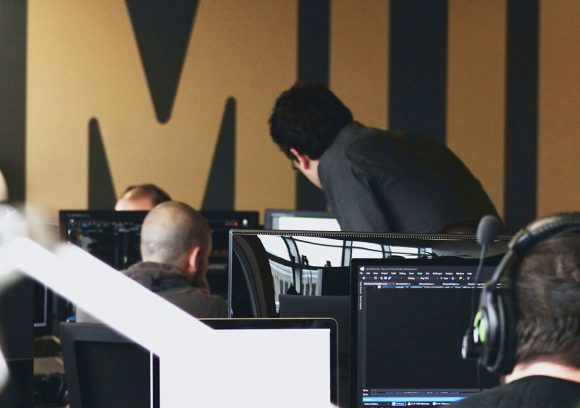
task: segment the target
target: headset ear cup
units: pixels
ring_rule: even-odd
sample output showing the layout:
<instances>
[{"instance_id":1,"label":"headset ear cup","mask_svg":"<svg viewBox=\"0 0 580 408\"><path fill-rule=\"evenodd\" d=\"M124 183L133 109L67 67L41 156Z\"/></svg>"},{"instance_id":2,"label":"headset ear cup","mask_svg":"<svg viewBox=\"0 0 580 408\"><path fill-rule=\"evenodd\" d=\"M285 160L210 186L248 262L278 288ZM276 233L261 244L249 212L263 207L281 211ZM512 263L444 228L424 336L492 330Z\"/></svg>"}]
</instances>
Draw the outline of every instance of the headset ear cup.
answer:
<instances>
[{"instance_id":1,"label":"headset ear cup","mask_svg":"<svg viewBox=\"0 0 580 408\"><path fill-rule=\"evenodd\" d=\"M499 329L498 350L496 361L491 365L490 369L495 372L503 374L507 374L511 372L515 364L516 356L517 334L517 314L513 290L505 288L501 288L496 291L496 297L498 313L498 325Z\"/></svg>"},{"instance_id":2,"label":"headset ear cup","mask_svg":"<svg viewBox=\"0 0 580 408\"><path fill-rule=\"evenodd\" d=\"M506 332L505 333L506 323L504 301L504 293L511 290L505 287L498 287L499 279L511 266L515 258L514 251L508 251L499 264L494 273L494 277L486 285L481 295L480 306L480 311L485 318L486 326L485 342L482 343L480 354L479 363L485 367L490 372L498 372L499 363L504 361L505 340ZM515 319L515 314L511 316L510 325Z\"/></svg>"},{"instance_id":3,"label":"headset ear cup","mask_svg":"<svg viewBox=\"0 0 580 408\"><path fill-rule=\"evenodd\" d=\"M498 340L498 322L497 311L494 302L495 302L493 292L488 291L486 290L482 295L482 299L483 301L479 313L481 316L478 329L481 348L479 362L489 370L492 365L496 360Z\"/></svg>"}]
</instances>

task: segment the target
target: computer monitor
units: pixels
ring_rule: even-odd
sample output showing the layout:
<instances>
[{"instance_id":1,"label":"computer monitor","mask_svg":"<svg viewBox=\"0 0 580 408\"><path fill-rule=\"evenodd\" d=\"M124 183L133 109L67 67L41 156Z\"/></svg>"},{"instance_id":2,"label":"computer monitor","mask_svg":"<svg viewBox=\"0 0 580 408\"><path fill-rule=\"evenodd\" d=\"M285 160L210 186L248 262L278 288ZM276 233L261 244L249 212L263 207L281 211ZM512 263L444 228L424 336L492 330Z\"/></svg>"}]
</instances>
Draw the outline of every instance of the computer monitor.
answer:
<instances>
[{"instance_id":1,"label":"computer monitor","mask_svg":"<svg viewBox=\"0 0 580 408\"><path fill-rule=\"evenodd\" d=\"M265 228L272 230L304 230L327 231L340 231L341 229L337 219L332 213L319 211L300 211L292 210L270 209L266 209L265 214Z\"/></svg>"},{"instance_id":2,"label":"computer monitor","mask_svg":"<svg viewBox=\"0 0 580 408\"><path fill-rule=\"evenodd\" d=\"M249 231L233 230L230 235L229 291L228 296L229 310L231 317L275 317L282 313L286 316L298 316L299 305L305 312L304 317L318 315L322 317L336 317L339 321L339 339L350 335L349 324L340 324L344 319L344 297L351 297L351 260L357 258L394 259L406 259L460 257L476 259L480 256L480 248L474 236L415 234L402 234L313 231ZM500 237L491 246L488 253L493 255L504 254L510 237ZM350 350L340 347L341 355L340 367L351 367ZM292 295L305 298L305 302L285 296L280 300L281 295ZM348 400L350 396L343 394L341 400ZM321 297L318 302L307 297ZM292 309L284 310L284 303ZM350 391L340 388L345 393ZM333 297L337 299L323 299Z\"/></svg>"},{"instance_id":3,"label":"computer monitor","mask_svg":"<svg viewBox=\"0 0 580 408\"><path fill-rule=\"evenodd\" d=\"M212 253L210 257L210 263L215 264L227 264L229 248L229 231L232 229L257 229L259 226L259 211L239 211L217 210L202 210L202 213L208 222L212 231Z\"/></svg>"},{"instance_id":4,"label":"computer monitor","mask_svg":"<svg viewBox=\"0 0 580 408\"><path fill-rule=\"evenodd\" d=\"M140 234L141 226L146 215L147 211L79 210L60 210L59 215L60 235L61 241L68 242L78 246L114 268L119 270L127 268L141 259L140 250Z\"/></svg>"},{"instance_id":5,"label":"computer monitor","mask_svg":"<svg viewBox=\"0 0 580 408\"><path fill-rule=\"evenodd\" d=\"M158 359L147 350L114 331L103 325L74 323L64 323L59 326L66 380L71 407L78 408L114 407L133 408L159 408L158 396L153 397L155 393L155 387L159 380Z\"/></svg>"},{"instance_id":6,"label":"computer monitor","mask_svg":"<svg viewBox=\"0 0 580 408\"><path fill-rule=\"evenodd\" d=\"M351 232L307 231L272 231L232 230L230 235L229 286L228 299L232 317L276 317L279 311L279 294L295 294L315 296L337 296L350 294L350 261L354 258L423 258L449 256L459 256L471 258L479 258L480 248L474 236L461 235L399 234ZM505 252L509 237L500 237L490 248L490 254L500 254Z\"/></svg>"},{"instance_id":7,"label":"computer monitor","mask_svg":"<svg viewBox=\"0 0 580 408\"><path fill-rule=\"evenodd\" d=\"M62 323L60 329L66 378L71 406L75 408L143 408L147 407L159 408L160 359L106 326L94 324ZM323 330L328 334L328 348L323 352L328 353L329 397L332 403L337 403L337 359L336 355L337 331L336 322L331 319L200 319L215 330L251 330L278 329ZM292 384L288 384L288 392L300 392L292 388ZM219 362L224 366L228 362Z\"/></svg>"},{"instance_id":8,"label":"computer monitor","mask_svg":"<svg viewBox=\"0 0 580 408\"><path fill-rule=\"evenodd\" d=\"M35 281L33 285L33 318L34 336L38 337L51 334L52 321L52 317L51 313L54 296L52 291L51 291L45 286Z\"/></svg>"},{"instance_id":9,"label":"computer monitor","mask_svg":"<svg viewBox=\"0 0 580 408\"><path fill-rule=\"evenodd\" d=\"M61 210L59 214L60 220L60 231L61 240L70 242L82 248L117 269L124 269L140 260L140 230L147 211L115 211L101 210L97 211ZM200 211L207 220L212 231L213 250L209 262L227 263L228 249L228 234L230 229L256 229L259 225L259 213L255 211L205 211Z\"/></svg>"},{"instance_id":10,"label":"computer monitor","mask_svg":"<svg viewBox=\"0 0 580 408\"><path fill-rule=\"evenodd\" d=\"M125 269L137 262L141 259L140 250L140 236L141 226L146 215L147 211L83 210L59 210L59 235L61 241L74 244L117 270ZM74 320L75 313L73 304L57 296L53 302L54 318L53 326L58 330L58 322L70 320Z\"/></svg>"},{"instance_id":11,"label":"computer monitor","mask_svg":"<svg viewBox=\"0 0 580 408\"><path fill-rule=\"evenodd\" d=\"M448 405L480 391L498 384L498 377L480 369L476 362L463 360L460 353L462 338L472 318L474 306L483 283L490 278L500 258L496 256L487 259L481 274L476 283L477 259L454 257L407 259L353 259L351 266L353 293L351 299L352 304L353 350L351 362L356 369L351 371L351 385L352 407L381 407L423 405Z\"/></svg>"},{"instance_id":12,"label":"computer monitor","mask_svg":"<svg viewBox=\"0 0 580 408\"><path fill-rule=\"evenodd\" d=\"M146 215L146 211L83 210L82 210L60 210L59 215L61 241L73 243L114 268L120 270L125 269L141 260L140 245L140 234L141 226ZM213 243L208 274L208 280L213 293L227 297L227 274L228 236L230 228L253 229L259 227L259 213L255 211L204 211L202 213L207 220L212 231L212 239Z\"/></svg>"}]
</instances>

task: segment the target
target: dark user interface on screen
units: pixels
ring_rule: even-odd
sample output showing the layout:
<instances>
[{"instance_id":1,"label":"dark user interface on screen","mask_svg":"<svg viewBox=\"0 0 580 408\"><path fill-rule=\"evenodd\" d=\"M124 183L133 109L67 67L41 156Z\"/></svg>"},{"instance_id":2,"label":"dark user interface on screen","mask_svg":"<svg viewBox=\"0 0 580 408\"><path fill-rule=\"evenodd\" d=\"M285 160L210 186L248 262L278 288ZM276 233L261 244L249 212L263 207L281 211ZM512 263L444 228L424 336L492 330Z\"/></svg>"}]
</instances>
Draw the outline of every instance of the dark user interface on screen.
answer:
<instances>
[{"instance_id":1,"label":"dark user interface on screen","mask_svg":"<svg viewBox=\"0 0 580 408\"><path fill-rule=\"evenodd\" d=\"M140 260L140 229L146 212L127 212L61 213L61 226L64 230L65 240L79 247L116 269L125 269Z\"/></svg>"},{"instance_id":2,"label":"dark user interface on screen","mask_svg":"<svg viewBox=\"0 0 580 408\"><path fill-rule=\"evenodd\" d=\"M428 266L396 265L387 266L359 265L358 270L357 306L358 312L358 406L370 406L446 405L460 400L473 393L497 384L497 378L482 371L471 361L464 361L460 354L461 340L471 316L471 304L474 290L479 293L482 282L491 276L493 267L485 268L476 286L474 282L477 266Z\"/></svg>"}]
</instances>

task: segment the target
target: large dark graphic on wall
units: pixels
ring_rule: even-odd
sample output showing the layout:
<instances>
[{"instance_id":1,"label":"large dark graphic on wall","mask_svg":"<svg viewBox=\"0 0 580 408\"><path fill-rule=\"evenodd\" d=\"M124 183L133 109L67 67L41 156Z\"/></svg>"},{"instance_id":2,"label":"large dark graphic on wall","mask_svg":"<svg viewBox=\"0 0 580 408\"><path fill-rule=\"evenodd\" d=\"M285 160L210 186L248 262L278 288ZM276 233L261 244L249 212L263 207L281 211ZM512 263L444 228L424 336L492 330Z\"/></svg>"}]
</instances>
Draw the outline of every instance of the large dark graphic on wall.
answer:
<instances>
[{"instance_id":1,"label":"large dark graphic on wall","mask_svg":"<svg viewBox=\"0 0 580 408\"><path fill-rule=\"evenodd\" d=\"M96 119L89 120L89 134L88 187L88 208L93 210L106 209L111 209L115 207L116 197L113 181L99 125Z\"/></svg>"},{"instance_id":2,"label":"large dark graphic on wall","mask_svg":"<svg viewBox=\"0 0 580 408\"><path fill-rule=\"evenodd\" d=\"M25 133L26 124L25 119L26 103L25 99L26 63L26 41L27 1L12 1L0 0L0 168L5 176L9 191L11 201L20 202L25 201L25 175L26 165L25 144L26 140Z\"/></svg>"},{"instance_id":3,"label":"large dark graphic on wall","mask_svg":"<svg viewBox=\"0 0 580 408\"><path fill-rule=\"evenodd\" d=\"M236 137L235 129L236 121L236 102L234 98L229 98L226 103L214 156L203 200L202 209L207 210L234 210L235 184L235 159Z\"/></svg>"},{"instance_id":4,"label":"large dark graphic on wall","mask_svg":"<svg viewBox=\"0 0 580 408\"><path fill-rule=\"evenodd\" d=\"M160 123L166 123L170 118L184 62L195 20L199 1L186 1L168 2L153 0L126 0L132 25L155 111L157 119ZM234 98L230 98L226 104L218 140L202 205L203 209L215 209L230 210L234 209L235 133L236 107ZM112 177L97 120L92 119L89 126L89 209L113 208L115 201L115 192ZM192 174L191 183L200 182L199 178Z\"/></svg>"},{"instance_id":5,"label":"large dark graphic on wall","mask_svg":"<svg viewBox=\"0 0 580 408\"><path fill-rule=\"evenodd\" d=\"M412 129L424 132L445 143L446 124L447 50L448 6L446 0L391 0L390 5L390 29L389 110L388 114L390 127L394 129Z\"/></svg>"},{"instance_id":6,"label":"large dark graphic on wall","mask_svg":"<svg viewBox=\"0 0 580 408\"><path fill-rule=\"evenodd\" d=\"M389 66L384 69L389 78L389 123L391 128L414 128L424 131L445 142L448 76L447 61L449 0L390 0ZM505 180L505 220L509 231L513 231L535 218L537 209L538 157L538 58L540 9L538 0L507 0L507 7ZM170 120L189 44L194 32L200 0L125 0L154 110L158 123L166 123ZM12 201L24 201L26 197L26 121L34 118L26 118L27 28L27 12L34 2L11 0L0 0L0 167L5 174ZM331 0L298 0L296 75L297 80L329 83L330 62ZM191 175L191 183L207 182L203 203L204 208L232 209L235 202L235 132L237 112L236 101L232 98L227 101L209 180L199 180L198 175ZM89 153L88 203L91 208L112 207L116 195L98 122L96 117L88 123ZM297 180L296 208L318 210L326 207L324 195L300 175ZM32 73L43 67L34 66Z\"/></svg>"},{"instance_id":7,"label":"large dark graphic on wall","mask_svg":"<svg viewBox=\"0 0 580 408\"><path fill-rule=\"evenodd\" d=\"M298 0L298 43L297 76L299 81L305 81L320 82L328 85L329 79L330 39L330 0ZM296 175L296 208L302 210L324 210L326 206L326 200L324 194L301 174Z\"/></svg>"},{"instance_id":8,"label":"large dark graphic on wall","mask_svg":"<svg viewBox=\"0 0 580 408\"><path fill-rule=\"evenodd\" d=\"M509 0L508 5L508 14L506 99L505 185L505 222L512 233L523 227L536 217L537 211L538 112L538 69L539 47L539 2L535 0Z\"/></svg>"},{"instance_id":9,"label":"large dark graphic on wall","mask_svg":"<svg viewBox=\"0 0 580 408\"><path fill-rule=\"evenodd\" d=\"M170 118L180 78L184 60L187 50L198 6L198 0L178 1L150 0L126 0L133 28L156 114L158 121L165 124Z\"/></svg>"}]
</instances>

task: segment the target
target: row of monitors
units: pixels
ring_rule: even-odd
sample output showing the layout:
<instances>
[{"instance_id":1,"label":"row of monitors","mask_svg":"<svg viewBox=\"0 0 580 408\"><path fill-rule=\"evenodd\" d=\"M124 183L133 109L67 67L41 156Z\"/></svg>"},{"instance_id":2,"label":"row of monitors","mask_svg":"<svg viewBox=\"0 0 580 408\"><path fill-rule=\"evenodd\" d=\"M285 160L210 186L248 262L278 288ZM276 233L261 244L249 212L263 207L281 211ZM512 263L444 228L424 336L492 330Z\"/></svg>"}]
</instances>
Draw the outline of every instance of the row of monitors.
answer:
<instances>
[{"instance_id":1,"label":"row of monitors","mask_svg":"<svg viewBox=\"0 0 580 408\"><path fill-rule=\"evenodd\" d=\"M63 241L70 242L84 249L117 269L124 269L136 262L140 259L139 243L141 226L147 212L143 211L120 212L116 211L88 211L60 210L59 217L60 237ZM227 261L229 245L228 240L228 234L231 229L257 229L259 225L259 213L255 211L201 211L212 229L213 237L213 251L209 262L217 263ZM338 231L340 228L336 219L330 213L281 210L266 210L265 223L266 229Z\"/></svg>"},{"instance_id":2,"label":"row of monitors","mask_svg":"<svg viewBox=\"0 0 580 408\"><path fill-rule=\"evenodd\" d=\"M230 232L229 301L231 317L307 317L322 316L337 319L339 326L339 394L341 405L355 407L378 406L443 405L450 404L498 383L498 377L481 371L477 364L461 359L461 338L472 319L473 305L484 282L488 280L506 250L509 237L499 237L489 250L480 276L476 279L480 248L474 236L392 234L308 231L237 231Z\"/></svg>"},{"instance_id":3,"label":"row of monitors","mask_svg":"<svg viewBox=\"0 0 580 408\"><path fill-rule=\"evenodd\" d=\"M450 403L496 383L498 379L481 374L476 365L460 360L460 340L471 316L471 308L479 286L490 274L501 255L505 252L509 237L501 237L492 245L481 280L475 283L475 271L480 249L474 236L408 235L330 231L310 231L233 229L228 232L228 282L227 295L231 317L333 317L339 323L339 398L343 406L393 406Z\"/></svg>"},{"instance_id":4,"label":"row of monitors","mask_svg":"<svg viewBox=\"0 0 580 408\"><path fill-rule=\"evenodd\" d=\"M59 237L61 241L75 244L116 269L124 269L140 260L140 229L147 211L106 211L60 210L59 215ZM213 251L210 258L210 283L214 292L227 298L227 268L229 245L229 229L255 229L259 227L259 213L255 211L224 211L216 210L202 212L210 225L213 235ZM306 229L308 224L311 229L327 230L339 230L338 222L330 213L320 212L268 209L265 213L265 223L267 229ZM70 313L69 307L53 297L46 287L36 284L34 288L34 327L36 336L51 333L54 321L66 319ZM55 308L52 303L58 304Z\"/></svg>"},{"instance_id":5,"label":"row of monitors","mask_svg":"<svg viewBox=\"0 0 580 408\"><path fill-rule=\"evenodd\" d=\"M498 377L480 370L475 363L462 360L460 356L461 339L472 315L472 304L482 283L490 278L508 239L504 237L495 243L482 271L477 278L477 246L472 237L430 236L399 236L387 234L339 234L316 232L232 231L231 236L234 243L230 273L237 275L270 273L273 279L272 268L280 267L282 259L271 257L277 248L271 241L280 239L312 244L298 249L305 253L327 251L327 257L337 248L331 240L343 240L340 252L365 251L375 258L344 258L339 262L348 266L334 266L329 270L315 263L301 268L334 274L342 268L350 272L341 276L351 281L349 294L318 295L275 293L273 286L264 279L261 290L263 297L272 299L276 311L270 316L257 312L258 317L333 317L338 323L338 401L340 406L364 407L375 406L448 405L498 383ZM259 270L258 263L241 266L245 261L266 256L271 270ZM142 357L143 375L155 371L146 358ZM249 249L246 243L256 239L262 243L261 249ZM324 284L324 274L318 277L310 276L311 284ZM267 328L276 326L271 319L259 319ZM232 318L231 322L247 320ZM233 291L243 292L242 286ZM253 295L247 290L246 298Z\"/></svg>"}]
</instances>

